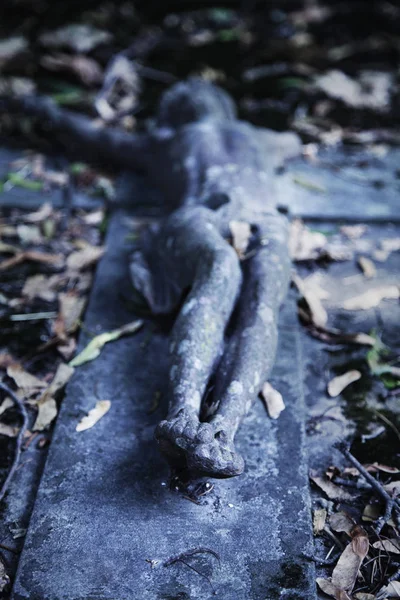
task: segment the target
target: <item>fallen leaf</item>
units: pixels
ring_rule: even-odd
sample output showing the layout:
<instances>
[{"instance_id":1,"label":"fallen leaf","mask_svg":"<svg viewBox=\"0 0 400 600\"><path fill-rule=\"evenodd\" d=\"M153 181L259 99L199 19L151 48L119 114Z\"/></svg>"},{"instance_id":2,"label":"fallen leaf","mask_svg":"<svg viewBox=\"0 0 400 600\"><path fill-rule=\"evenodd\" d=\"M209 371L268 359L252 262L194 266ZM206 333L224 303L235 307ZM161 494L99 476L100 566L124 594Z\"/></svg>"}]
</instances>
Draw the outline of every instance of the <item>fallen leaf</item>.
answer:
<instances>
[{"instance_id":1,"label":"fallen leaf","mask_svg":"<svg viewBox=\"0 0 400 600\"><path fill-rule=\"evenodd\" d=\"M0 352L0 368L5 369L12 365L15 365L17 361L16 361L14 357L6 352Z\"/></svg>"},{"instance_id":2,"label":"fallen leaf","mask_svg":"<svg viewBox=\"0 0 400 600\"><path fill-rule=\"evenodd\" d=\"M18 427L8 425L0 422L0 435L3 435L12 438L16 437L18 435L19 429Z\"/></svg>"},{"instance_id":3,"label":"fallen leaf","mask_svg":"<svg viewBox=\"0 0 400 600\"><path fill-rule=\"evenodd\" d=\"M345 310L367 310L378 306L383 299L399 299L399 287L395 285L388 285L390 286L376 287L371 289L357 296L350 298L343 303L342 306Z\"/></svg>"},{"instance_id":4,"label":"fallen leaf","mask_svg":"<svg viewBox=\"0 0 400 600\"><path fill-rule=\"evenodd\" d=\"M327 239L325 235L319 232L313 232L299 219L294 219L290 225L289 246L289 251L292 259L297 262L313 260L320 258L323 251L327 244Z\"/></svg>"},{"instance_id":5,"label":"fallen leaf","mask_svg":"<svg viewBox=\"0 0 400 600\"><path fill-rule=\"evenodd\" d=\"M376 596L372 594L361 592L356 592L358 593L354 594L354 598L357 600L376 600Z\"/></svg>"},{"instance_id":6,"label":"fallen leaf","mask_svg":"<svg viewBox=\"0 0 400 600\"><path fill-rule=\"evenodd\" d=\"M326 521L327 515L327 511L324 509L315 509L313 515L313 531L314 535L317 535L321 533L324 529Z\"/></svg>"},{"instance_id":7,"label":"fallen leaf","mask_svg":"<svg viewBox=\"0 0 400 600\"><path fill-rule=\"evenodd\" d=\"M358 224L356 225L345 225L340 227L340 232L349 239L352 240L359 239L366 232L368 228L367 225L362 224Z\"/></svg>"},{"instance_id":8,"label":"fallen leaf","mask_svg":"<svg viewBox=\"0 0 400 600\"><path fill-rule=\"evenodd\" d=\"M378 593L380 598L400 598L400 581L392 581L387 585L380 589Z\"/></svg>"},{"instance_id":9,"label":"fallen leaf","mask_svg":"<svg viewBox=\"0 0 400 600\"><path fill-rule=\"evenodd\" d=\"M329 499L334 500L339 500L343 501L348 500L353 500L353 497L350 493L331 482L329 479L315 475L312 472L310 475L310 479L327 495Z\"/></svg>"},{"instance_id":10,"label":"fallen leaf","mask_svg":"<svg viewBox=\"0 0 400 600\"><path fill-rule=\"evenodd\" d=\"M5 411L14 406L14 402L9 398L5 398L3 402L1 403L0 408L0 415L4 413Z\"/></svg>"},{"instance_id":11,"label":"fallen leaf","mask_svg":"<svg viewBox=\"0 0 400 600\"><path fill-rule=\"evenodd\" d=\"M330 516L329 521L330 526L334 531L339 532L344 532L350 535L350 532L354 526L353 520L343 511L338 511L340 512L335 513Z\"/></svg>"},{"instance_id":12,"label":"fallen leaf","mask_svg":"<svg viewBox=\"0 0 400 600\"><path fill-rule=\"evenodd\" d=\"M23 245L36 244L40 243L42 240L42 236L39 228L35 225L18 224L16 230L17 228L17 233L19 238Z\"/></svg>"},{"instance_id":13,"label":"fallen leaf","mask_svg":"<svg viewBox=\"0 0 400 600\"><path fill-rule=\"evenodd\" d=\"M33 431L41 431L50 425L57 415L57 405L54 396L66 385L75 370L71 366L61 363L58 367L53 379L50 384L38 400L35 402L38 408L38 414L33 427Z\"/></svg>"},{"instance_id":14,"label":"fallen leaf","mask_svg":"<svg viewBox=\"0 0 400 600\"><path fill-rule=\"evenodd\" d=\"M64 340L67 336L67 335L75 332L79 326L80 319L86 304L87 299L78 295L75 290L70 290L72 291L60 293L58 296L59 304L59 314L53 326L53 330L57 336Z\"/></svg>"},{"instance_id":15,"label":"fallen leaf","mask_svg":"<svg viewBox=\"0 0 400 600\"><path fill-rule=\"evenodd\" d=\"M400 473L400 469L396 467L388 466L375 462L369 465L364 465L367 471L371 472L375 472L380 471L386 473L392 474L396 474Z\"/></svg>"},{"instance_id":16,"label":"fallen leaf","mask_svg":"<svg viewBox=\"0 0 400 600\"><path fill-rule=\"evenodd\" d=\"M327 324L328 317L327 313L321 302L321 298L327 298L326 291L322 289L314 278L302 280L297 274L293 274L293 281L306 303L309 309L311 321L318 327L323 327Z\"/></svg>"},{"instance_id":17,"label":"fallen leaf","mask_svg":"<svg viewBox=\"0 0 400 600\"><path fill-rule=\"evenodd\" d=\"M350 596L343 590L335 585L329 580L322 578L317 578L316 580L317 584L322 591L326 594L332 597L336 600L351 600Z\"/></svg>"},{"instance_id":18,"label":"fallen leaf","mask_svg":"<svg viewBox=\"0 0 400 600\"><path fill-rule=\"evenodd\" d=\"M394 538L392 539L380 540L374 543L373 542L373 547L377 549L396 554L400 554L400 538Z\"/></svg>"},{"instance_id":19,"label":"fallen leaf","mask_svg":"<svg viewBox=\"0 0 400 600\"><path fill-rule=\"evenodd\" d=\"M22 36L10 36L0 41L0 67L2 67L8 62L24 51L28 49L28 43L27 39Z\"/></svg>"},{"instance_id":20,"label":"fallen leaf","mask_svg":"<svg viewBox=\"0 0 400 600\"><path fill-rule=\"evenodd\" d=\"M60 282L60 276L57 274L49 277L39 274L28 278L25 282L24 286L22 290L22 295L30 300L37 298L50 302L54 301L56 297L56 290Z\"/></svg>"},{"instance_id":21,"label":"fallen leaf","mask_svg":"<svg viewBox=\"0 0 400 600\"><path fill-rule=\"evenodd\" d=\"M379 505L375 504L369 504L365 506L362 516L362 520L364 521L371 522L376 521L381 515L381 511Z\"/></svg>"},{"instance_id":22,"label":"fallen leaf","mask_svg":"<svg viewBox=\"0 0 400 600\"><path fill-rule=\"evenodd\" d=\"M27 214L21 217L24 222L29 223L36 224L41 223L51 216L53 212L53 208L51 202L45 202L38 210Z\"/></svg>"},{"instance_id":23,"label":"fallen leaf","mask_svg":"<svg viewBox=\"0 0 400 600\"><path fill-rule=\"evenodd\" d=\"M100 400L102 401L97 401L95 407L89 411L88 415L82 418L80 422L76 425L76 431L79 432L87 430L93 427L109 410L111 406L111 402L108 400Z\"/></svg>"},{"instance_id":24,"label":"fallen leaf","mask_svg":"<svg viewBox=\"0 0 400 600\"><path fill-rule=\"evenodd\" d=\"M262 388L261 395L262 400L263 400L269 415L273 419L277 419L282 411L285 409L285 406L283 398L279 391L273 388L269 382L265 382Z\"/></svg>"},{"instance_id":25,"label":"fallen leaf","mask_svg":"<svg viewBox=\"0 0 400 600\"><path fill-rule=\"evenodd\" d=\"M22 366L18 362L10 365L7 369L7 375L13 379L18 388L22 389L24 393L29 392L37 391L46 387L47 384L33 375L24 370Z\"/></svg>"},{"instance_id":26,"label":"fallen leaf","mask_svg":"<svg viewBox=\"0 0 400 600\"><path fill-rule=\"evenodd\" d=\"M240 221L229 221L229 227L232 237L232 244L238 255L240 259L243 259L247 250L247 249L251 235L251 227L249 223Z\"/></svg>"},{"instance_id":27,"label":"fallen leaf","mask_svg":"<svg viewBox=\"0 0 400 600\"><path fill-rule=\"evenodd\" d=\"M393 81L392 74L379 71L361 71L356 80L350 77L341 71L337 70L331 70L316 77L315 82L316 87L324 92L331 97L342 101L350 107L359 108L367 108L381 112L388 110L390 103L390 92Z\"/></svg>"},{"instance_id":28,"label":"fallen leaf","mask_svg":"<svg viewBox=\"0 0 400 600\"><path fill-rule=\"evenodd\" d=\"M104 210L100 209L88 213L82 217L83 222L88 225L95 226L100 225L102 222L104 218Z\"/></svg>"},{"instance_id":29,"label":"fallen leaf","mask_svg":"<svg viewBox=\"0 0 400 600\"><path fill-rule=\"evenodd\" d=\"M339 396L344 389L352 383L360 379L362 374L357 370L352 370L334 378L328 383L327 389L329 397L335 397Z\"/></svg>"},{"instance_id":30,"label":"fallen leaf","mask_svg":"<svg viewBox=\"0 0 400 600\"><path fill-rule=\"evenodd\" d=\"M362 271L363 275L368 279L372 278L376 276L376 268L373 262L368 258L364 256L360 256L357 261L359 266Z\"/></svg>"},{"instance_id":31,"label":"fallen leaf","mask_svg":"<svg viewBox=\"0 0 400 600\"><path fill-rule=\"evenodd\" d=\"M386 261L389 256L392 252L400 250L400 238L387 238L389 239L384 239L380 241L380 249L375 250L373 254L374 259L382 262Z\"/></svg>"},{"instance_id":32,"label":"fallen leaf","mask_svg":"<svg viewBox=\"0 0 400 600\"><path fill-rule=\"evenodd\" d=\"M65 71L71 73L79 78L85 86L91 86L102 83L103 77L103 73L99 63L92 58L84 55L75 55L60 53L52 55L46 55L41 58L40 63L44 68L53 71Z\"/></svg>"},{"instance_id":33,"label":"fallen leaf","mask_svg":"<svg viewBox=\"0 0 400 600\"><path fill-rule=\"evenodd\" d=\"M104 253L105 249L104 247L98 247L87 245L86 247L70 254L67 259L67 268L71 270L75 270L80 271L84 270L94 265L101 257Z\"/></svg>"},{"instance_id":34,"label":"fallen leaf","mask_svg":"<svg viewBox=\"0 0 400 600\"><path fill-rule=\"evenodd\" d=\"M309 190L324 194L328 193L327 192L327 189L323 186L319 184L316 182L306 179L302 176L297 174L292 177L294 183L303 187Z\"/></svg>"},{"instance_id":35,"label":"fallen leaf","mask_svg":"<svg viewBox=\"0 0 400 600\"><path fill-rule=\"evenodd\" d=\"M332 583L336 586L350 594L352 591L360 568L364 559L368 552L369 544L367 535L362 528L358 527L358 531L350 543L346 546L335 567L332 574Z\"/></svg>"},{"instance_id":36,"label":"fallen leaf","mask_svg":"<svg viewBox=\"0 0 400 600\"><path fill-rule=\"evenodd\" d=\"M137 320L113 331L103 333L94 337L88 344L69 364L73 367L79 366L95 359L100 355L101 351L105 344L118 339L123 336L134 333L143 326L143 321Z\"/></svg>"},{"instance_id":37,"label":"fallen leaf","mask_svg":"<svg viewBox=\"0 0 400 600\"><path fill-rule=\"evenodd\" d=\"M71 24L49 32L42 34L39 38L40 43L45 47L56 48L68 48L74 52L83 53L88 53L99 45L111 41L113 36L109 32L100 30L88 24Z\"/></svg>"},{"instance_id":38,"label":"fallen leaf","mask_svg":"<svg viewBox=\"0 0 400 600\"><path fill-rule=\"evenodd\" d=\"M334 344L352 344L374 346L376 342L376 338L362 332L349 334L339 330L331 328L317 326L312 320L310 312L298 307L299 318L312 336L324 342Z\"/></svg>"}]
</instances>

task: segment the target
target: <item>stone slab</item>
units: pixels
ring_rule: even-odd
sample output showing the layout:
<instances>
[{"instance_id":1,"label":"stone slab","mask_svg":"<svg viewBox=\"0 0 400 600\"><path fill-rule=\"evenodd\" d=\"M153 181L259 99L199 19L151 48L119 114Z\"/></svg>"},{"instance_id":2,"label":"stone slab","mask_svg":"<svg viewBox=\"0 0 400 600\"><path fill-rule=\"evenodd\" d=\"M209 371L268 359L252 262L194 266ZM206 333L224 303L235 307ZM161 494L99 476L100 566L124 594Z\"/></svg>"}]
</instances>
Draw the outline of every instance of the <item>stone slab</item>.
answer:
<instances>
[{"instance_id":1,"label":"stone slab","mask_svg":"<svg viewBox=\"0 0 400 600\"><path fill-rule=\"evenodd\" d=\"M179 599L204 600L216 597L232 600L316 599L313 567L301 555L312 552L312 540L304 424L304 401L301 382L299 340L293 299L289 298L282 312L278 356L272 382L283 394L287 407L277 422L271 422L260 401L245 420L238 435L238 446L248 462L245 473L239 478L215 482L215 489L198 505L168 489L168 470L153 441L154 426L164 414L163 405L151 413L155 393L163 391L166 378L167 335L147 324L139 333L108 345L96 360L78 368L70 383L61 409L22 555L12 595L13 600L144 600ZM129 293L127 265L129 251L126 212L118 211L111 220L107 241L108 250L100 263L85 322L88 331L109 330L136 318L127 308ZM165 568L162 563L172 556L200 546L210 548L220 554L220 564L209 554L192 560L191 564L210 578L212 584L181 562ZM110 412L90 430L78 434L75 430L78 420L102 398L112 401ZM84 335L81 346L88 341Z\"/></svg>"}]
</instances>

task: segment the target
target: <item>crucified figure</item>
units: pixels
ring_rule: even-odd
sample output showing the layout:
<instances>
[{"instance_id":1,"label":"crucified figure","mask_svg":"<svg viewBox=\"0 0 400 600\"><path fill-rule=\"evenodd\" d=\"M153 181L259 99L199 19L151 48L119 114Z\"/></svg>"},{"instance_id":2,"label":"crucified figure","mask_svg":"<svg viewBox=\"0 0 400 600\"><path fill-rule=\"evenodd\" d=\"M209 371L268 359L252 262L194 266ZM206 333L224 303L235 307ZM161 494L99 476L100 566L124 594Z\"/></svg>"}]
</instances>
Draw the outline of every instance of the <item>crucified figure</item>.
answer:
<instances>
[{"instance_id":1,"label":"crucified figure","mask_svg":"<svg viewBox=\"0 0 400 600\"><path fill-rule=\"evenodd\" d=\"M26 98L14 101L14 107L39 116L51 126L55 133L86 158L146 172L149 178L162 192L171 212L151 234L141 248L133 253L130 268L133 283L155 314L168 313L181 306L171 334L167 416L156 428L155 437L161 450L173 468L216 477L238 476L244 470L244 461L235 449L234 440L238 428L271 372L276 352L278 310L286 292L290 275L287 219L277 211L274 193L274 170L287 159L300 153L300 139L294 133L277 133L237 120L233 101L222 89L198 79L192 79L173 86L162 96L153 128L147 133L133 135L113 129L97 130L88 119L69 113L42 99ZM230 243L232 221L246 222L251 230L248 258L242 261Z\"/></svg>"}]
</instances>

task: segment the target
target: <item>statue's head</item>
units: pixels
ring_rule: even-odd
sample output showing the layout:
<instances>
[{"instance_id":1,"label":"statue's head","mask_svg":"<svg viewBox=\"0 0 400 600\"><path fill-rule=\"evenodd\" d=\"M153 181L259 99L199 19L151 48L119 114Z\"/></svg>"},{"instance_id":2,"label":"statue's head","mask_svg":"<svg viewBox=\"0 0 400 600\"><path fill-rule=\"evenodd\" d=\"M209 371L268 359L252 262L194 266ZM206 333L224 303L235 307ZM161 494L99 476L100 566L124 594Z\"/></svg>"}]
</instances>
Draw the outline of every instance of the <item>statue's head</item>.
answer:
<instances>
[{"instance_id":1,"label":"statue's head","mask_svg":"<svg viewBox=\"0 0 400 600\"><path fill-rule=\"evenodd\" d=\"M178 83L173 86L162 96L157 113L157 127L177 128L192 122L200 121L205 118L212 118L219 121L232 120L236 118L236 112L234 103L231 97L222 89L204 80L197 78L192 78L186 81Z\"/></svg>"}]
</instances>

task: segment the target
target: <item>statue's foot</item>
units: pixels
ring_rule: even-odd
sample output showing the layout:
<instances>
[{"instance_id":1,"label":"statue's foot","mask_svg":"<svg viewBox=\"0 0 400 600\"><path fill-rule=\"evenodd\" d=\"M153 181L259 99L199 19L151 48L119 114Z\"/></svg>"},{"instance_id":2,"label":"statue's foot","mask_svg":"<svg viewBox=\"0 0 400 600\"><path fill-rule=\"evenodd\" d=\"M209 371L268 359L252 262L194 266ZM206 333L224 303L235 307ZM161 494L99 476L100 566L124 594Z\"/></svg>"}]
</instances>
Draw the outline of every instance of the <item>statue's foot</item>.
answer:
<instances>
[{"instance_id":1,"label":"statue's foot","mask_svg":"<svg viewBox=\"0 0 400 600\"><path fill-rule=\"evenodd\" d=\"M242 473L244 469L244 462L242 458L235 450L233 442L221 427L217 429L210 423L202 423L194 413L181 409L175 417L160 422L156 429L155 436L158 442L160 449L174 468L191 471L218 478L223 478L236 476Z\"/></svg>"}]
</instances>

